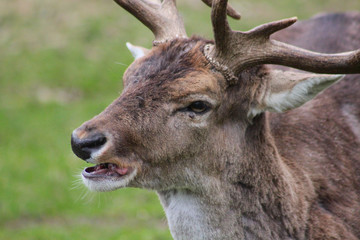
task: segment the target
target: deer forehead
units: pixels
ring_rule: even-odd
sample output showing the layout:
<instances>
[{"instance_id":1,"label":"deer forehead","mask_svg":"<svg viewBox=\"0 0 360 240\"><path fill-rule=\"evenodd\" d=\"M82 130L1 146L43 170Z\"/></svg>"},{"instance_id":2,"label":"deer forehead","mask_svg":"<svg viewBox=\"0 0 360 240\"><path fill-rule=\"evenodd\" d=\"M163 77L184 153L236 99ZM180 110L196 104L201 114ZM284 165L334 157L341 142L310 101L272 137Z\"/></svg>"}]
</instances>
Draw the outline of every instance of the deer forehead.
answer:
<instances>
[{"instance_id":1,"label":"deer forehead","mask_svg":"<svg viewBox=\"0 0 360 240\"><path fill-rule=\"evenodd\" d=\"M163 99L172 100L194 94L198 94L217 95L223 88L222 83L224 80L221 74L211 70L212 67L202 53L202 48L205 43L198 39L188 39L186 40L176 40L170 43L167 43L154 49L142 58L137 60L129 67L124 76L124 82L125 88L130 88L132 92L142 93L140 95L156 95Z\"/></svg>"},{"instance_id":2,"label":"deer forehead","mask_svg":"<svg viewBox=\"0 0 360 240\"><path fill-rule=\"evenodd\" d=\"M185 98L189 96L198 96L205 95L211 98L218 99L223 89L222 83L216 75L205 72L194 72L190 73L183 78L178 79L171 84L169 84L169 94L171 95L171 99L174 100L181 99Z\"/></svg>"},{"instance_id":3,"label":"deer forehead","mask_svg":"<svg viewBox=\"0 0 360 240\"><path fill-rule=\"evenodd\" d=\"M132 102L131 106L134 107L147 106L159 106L163 103L178 102L189 102L193 101L206 100L214 104L219 101L225 88L223 82L222 76L216 76L218 75L202 71L194 71L196 72L191 72L185 75L181 78L172 79L171 73L166 80L159 78L130 84L124 91L122 95L119 99L119 101L126 105L126 102ZM139 102L139 104L134 104L135 102Z\"/></svg>"}]
</instances>

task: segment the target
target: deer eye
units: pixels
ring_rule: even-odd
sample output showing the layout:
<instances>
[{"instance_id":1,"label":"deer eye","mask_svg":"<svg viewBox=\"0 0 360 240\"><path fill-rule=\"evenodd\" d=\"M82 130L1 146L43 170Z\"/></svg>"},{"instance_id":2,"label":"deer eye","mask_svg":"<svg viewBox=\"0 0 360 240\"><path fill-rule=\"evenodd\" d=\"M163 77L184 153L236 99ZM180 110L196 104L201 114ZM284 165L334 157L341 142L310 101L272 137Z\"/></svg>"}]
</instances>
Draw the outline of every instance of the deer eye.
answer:
<instances>
[{"instance_id":1,"label":"deer eye","mask_svg":"<svg viewBox=\"0 0 360 240\"><path fill-rule=\"evenodd\" d=\"M197 101L192 103L187 107L188 112L189 111L191 111L197 113L204 113L210 109L209 105L206 102L202 101Z\"/></svg>"}]
</instances>

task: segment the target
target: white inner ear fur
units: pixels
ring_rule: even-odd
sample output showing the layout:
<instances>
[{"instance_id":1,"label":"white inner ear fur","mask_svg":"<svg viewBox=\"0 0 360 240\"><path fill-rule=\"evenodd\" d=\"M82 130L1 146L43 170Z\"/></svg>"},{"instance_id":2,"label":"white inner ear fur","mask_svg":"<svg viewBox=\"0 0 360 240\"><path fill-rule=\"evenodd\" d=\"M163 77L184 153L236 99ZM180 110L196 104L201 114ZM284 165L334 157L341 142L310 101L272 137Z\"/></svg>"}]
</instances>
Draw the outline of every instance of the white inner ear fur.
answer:
<instances>
[{"instance_id":1,"label":"white inner ear fur","mask_svg":"<svg viewBox=\"0 0 360 240\"><path fill-rule=\"evenodd\" d=\"M313 98L322 91L337 81L343 78L345 75L334 75L316 74L300 73L287 71L287 72L276 70L271 70L267 76L262 80L266 81L266 88L257 101L259 104L251 109L250 108L249 117L253 117L263 111L283 112L300 106Z\"/></svg>"},{"instance_id":2,"label":"white inner ear fur","mask_svg":"<svg viewBox=\"0 0 360 240\"><path fill-rule=\"evenodd\" d=\"M131 43L127 42L126 45L129 50L135 59L135 60L144 56L149 50L145 48L138 46L132 45Z\"/></svg>"}]
</instances>

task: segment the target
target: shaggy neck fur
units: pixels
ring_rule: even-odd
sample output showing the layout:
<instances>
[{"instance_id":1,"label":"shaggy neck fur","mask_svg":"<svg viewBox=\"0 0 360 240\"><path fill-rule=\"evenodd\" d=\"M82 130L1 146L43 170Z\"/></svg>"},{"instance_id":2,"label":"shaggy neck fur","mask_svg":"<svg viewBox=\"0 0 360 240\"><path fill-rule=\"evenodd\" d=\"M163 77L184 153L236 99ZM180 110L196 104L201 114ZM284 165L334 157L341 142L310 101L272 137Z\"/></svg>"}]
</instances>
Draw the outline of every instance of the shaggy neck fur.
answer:
<instances>
[{"instance_id":1,"label":"shaggy neck fur","mask_svg":"<svg viewBox=\"0 0 360 240\"><path fill-rule=\"evenodd\" d=\"M308 206L306 200L311 194L299 194L299 189L303 189L307 181L301 174L296 179L283 160L279 157L268 127L265 114L262 114L255 119L253 124L246 129L244 137L246 145L238 149L236 154L230 151L222 156L223 159L212 159L226 165L226 171L222 171L220 176L211 178L210 183L201 186L197 189L176 189L158 192L162 204L165 210L171 232L175 239L302 239L306 239L305 232ZM241 156L247 156L247 161L243 160Z\"/></svg>"}]
</instances>

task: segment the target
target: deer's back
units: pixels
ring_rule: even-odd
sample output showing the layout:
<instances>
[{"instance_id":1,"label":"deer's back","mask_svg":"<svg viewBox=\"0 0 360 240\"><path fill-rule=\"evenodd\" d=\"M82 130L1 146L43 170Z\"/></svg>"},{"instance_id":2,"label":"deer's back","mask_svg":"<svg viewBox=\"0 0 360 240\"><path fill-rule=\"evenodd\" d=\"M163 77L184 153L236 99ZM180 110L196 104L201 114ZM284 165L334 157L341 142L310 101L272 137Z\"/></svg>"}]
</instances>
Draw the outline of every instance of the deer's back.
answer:
<instances>
[{"instance_id":1,"label":"deer's back","mask_svg":"<svg viewBox=\"0 0 360 240\"><path fill-rule=\"evenodd\" d=\"M270 122L275 141L280 153L286 161L293 160L287 164L296 171L302 171L309 180L314 188L316 197L313 199L314 211L324 216L334 221L341 221L360 238L360 106L360 75L349 75L301 107L283 114L270 114ZM326 53L333 53L349 51L360 47L360 13L352 12L341 14L325 14L319 15L307 21L300 22L292 27L278 34L274 38L303 48Z\"/></svg>"}]
</instances>

